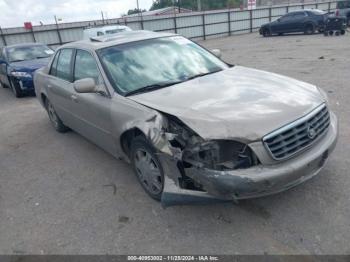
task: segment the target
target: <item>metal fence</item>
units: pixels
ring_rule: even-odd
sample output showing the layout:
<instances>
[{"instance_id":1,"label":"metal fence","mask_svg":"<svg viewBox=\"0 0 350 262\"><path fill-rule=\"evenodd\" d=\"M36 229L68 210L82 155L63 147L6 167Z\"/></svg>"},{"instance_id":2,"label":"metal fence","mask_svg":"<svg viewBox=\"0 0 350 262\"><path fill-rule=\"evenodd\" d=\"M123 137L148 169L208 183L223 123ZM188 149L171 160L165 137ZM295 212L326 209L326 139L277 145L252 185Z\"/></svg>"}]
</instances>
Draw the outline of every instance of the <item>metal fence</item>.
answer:
<instances>
[{"instance_id":1,"label":"metal fence","mask_svg":"<svg viewBox=\"0 0 350 262\"><path fill-rule=\"evenodd\" d=\"M35 26L30 30L23 28L8 28L0 29L0 46L31 42L40 42L51 46L54 48L65 43L79 40L83 38L83 30L87 27L94 26L119 24L128 26L135 30L143 30L160 31L177 33L192 39L204 39L242 33L247 33L256 31L261 25L274 19L291 11L306 9L320 9L329 12L335 11L336 6L336 2L332 1L279 6L263 7L252 10L243 10L231 9L200 12L195 12L172 15L146 16L140 16L114 19L89 21L70 23L63 23L39 26Z\"/></svg>"}]
</instances>

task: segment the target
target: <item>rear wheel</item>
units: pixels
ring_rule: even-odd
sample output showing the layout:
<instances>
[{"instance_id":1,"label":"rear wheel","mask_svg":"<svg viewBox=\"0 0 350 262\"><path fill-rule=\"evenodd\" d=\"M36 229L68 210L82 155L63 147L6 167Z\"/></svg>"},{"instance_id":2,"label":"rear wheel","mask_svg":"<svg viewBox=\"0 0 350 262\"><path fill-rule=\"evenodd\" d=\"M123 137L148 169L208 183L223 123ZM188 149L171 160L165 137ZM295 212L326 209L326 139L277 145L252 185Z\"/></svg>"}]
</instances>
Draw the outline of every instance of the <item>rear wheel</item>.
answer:
<instances>
[{"instance_id":1,"label":"rear wheel","mask_svg":"<svg viewBox=\"0 0 350 262\"><path fill-rule=\"evenodd\" d=\"M64 125L60 118L58 117L57 113L56 113L54 108L50 101L47 98L46 101L46 107L49 117L50 121L57 132L64 133L68 131L69 129L68 127Z\"/></svg>"},{"instance_id":2,"label":"rear wheel","mask_svg":"<svg viewBox=\"0 0 350 262\"><path fill-rule=\"evenodd\" d=\"M164 186L164 177L163 170L159 161L156 155L156 151L152 145L142 136L137 136L139 137L134 138L131 144L131 159L135 173L141 185L149 196L150 196L154 199L160 201Z\"/></svg>"},{"instance_id":3,"label":"rear wheel","mask_svg":"<svg viewBox=\"0 0 350 262\"><path fill-rule=\"evenodd\" d=\"M305 27L304 33L308 35L314 34L315 30L314 26L311 24L307 24Z\"/></svg>"}]
</instances>

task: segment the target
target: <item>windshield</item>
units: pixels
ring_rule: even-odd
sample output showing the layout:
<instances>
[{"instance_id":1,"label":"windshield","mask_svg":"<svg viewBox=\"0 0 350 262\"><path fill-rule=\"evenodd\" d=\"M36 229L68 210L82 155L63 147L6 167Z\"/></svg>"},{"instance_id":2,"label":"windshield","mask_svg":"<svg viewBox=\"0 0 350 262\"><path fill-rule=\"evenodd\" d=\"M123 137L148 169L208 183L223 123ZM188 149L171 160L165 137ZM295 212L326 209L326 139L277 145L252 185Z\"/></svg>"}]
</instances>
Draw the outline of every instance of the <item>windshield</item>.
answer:
<instances>
[{"instance_id":1,"label":"windshield","mask_svg":"<svg viewBox=\"0 0 350 262\"><path fill-rule=\"evenodd\" d=\"M124 95L135 92L137 90L145 87L179 82L185 81L198 75L213 73L228 68L226 64L210 53L196 44L180 36L169 37L154 39L110 47L98 51L102 63L115 89Z\"/></svg>"},{"instance_id":2,"label":"windshield","mask_svg":"<svg viewBox=\"0 0 350 262\"><path fill-rule=\"evenodd\" d=\"M32 46L12 47L8 48L7 51L9 62L23 61L28 60L32 60L42 58L46 58L50 56L54 53L54 51L48 47L43 45L34 45Z\"/></svg>"},{"instance_id":3,"label":"windshield","mask_svg":"<svg viewBox=\"0 0 350 262\"><path fill-rule=\"evenodd\" d=\"M328 14L326 12L321 10L315 10L317 9L311 11L311 12L316 15L321 15Z\"/></svg>"}]
</instances>

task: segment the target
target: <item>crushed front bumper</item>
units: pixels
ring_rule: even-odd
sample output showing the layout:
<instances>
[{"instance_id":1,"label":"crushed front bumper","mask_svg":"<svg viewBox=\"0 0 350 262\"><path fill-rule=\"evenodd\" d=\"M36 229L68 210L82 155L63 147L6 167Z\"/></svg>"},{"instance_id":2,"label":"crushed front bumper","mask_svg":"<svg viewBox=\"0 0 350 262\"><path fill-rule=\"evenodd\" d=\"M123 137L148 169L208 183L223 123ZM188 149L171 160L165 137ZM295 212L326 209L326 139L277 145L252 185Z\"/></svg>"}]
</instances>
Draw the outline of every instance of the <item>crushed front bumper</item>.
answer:
<instances>
[{"instance_id":1,"label":"crushed front bumper","mask_svg":"<svg viewBox=\"0 0 350 262\"><path fill-rule=\"evenodd\" d=\"M212 202L226 200L236 202L241 199L246 199L259 197L277 193L287 190L317 175L324 165L330 154L334 149L337 141L338 133L338 123L335 115L331 112L331 123L328 131L326 135L310 148L306 150L294 158L271 165L261 165L246 169L227 171L218 171L194 167L185 169L186 175L198 183L202 185L206 192L189 190L179 188L176 181L178 169L176 161L164 155L160 156L166 177L165 180L162 201L162 206L169 206L179 204L203 202Z\"/></svg>"}]
</instances>

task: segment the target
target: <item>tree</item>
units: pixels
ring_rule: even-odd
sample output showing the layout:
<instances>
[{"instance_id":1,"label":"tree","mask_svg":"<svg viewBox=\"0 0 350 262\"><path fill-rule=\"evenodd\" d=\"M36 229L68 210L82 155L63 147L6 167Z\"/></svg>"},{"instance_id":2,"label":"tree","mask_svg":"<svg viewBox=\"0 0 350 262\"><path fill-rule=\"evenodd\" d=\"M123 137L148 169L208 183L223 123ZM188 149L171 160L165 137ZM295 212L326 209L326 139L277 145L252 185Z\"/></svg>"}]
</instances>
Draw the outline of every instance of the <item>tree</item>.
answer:
<instances>
[{"instance_id":1,"label":"tree","mask_svg":"<svg viewBox=\"0 0 350 262\"><path fill-rule=\"evenodd\" d=\"M152 5L150 9L150 10L154 10L172 6L177 6L183 8L194 10L197 10L198 6L198 0L155 0ZM201 0L202 11L203 10L208 10L219 9L228 8L239 7L241 0L214 0L216 1L210 0Z\"/></svg>"},{"instance_id":2,"label":"tree","mask_svg":"<svg viewBox=\"0 0 350 262\"><path fill-rule=\"evenodd\" d=\"M136 9L132 9L128 10L127 15L137 14L138 13L142 12L146 12L146 9L143 9L143 10L135 8Z\"/></svg>"}]
</instances>

